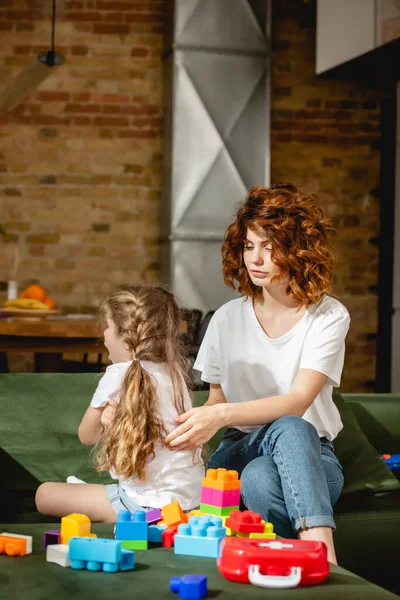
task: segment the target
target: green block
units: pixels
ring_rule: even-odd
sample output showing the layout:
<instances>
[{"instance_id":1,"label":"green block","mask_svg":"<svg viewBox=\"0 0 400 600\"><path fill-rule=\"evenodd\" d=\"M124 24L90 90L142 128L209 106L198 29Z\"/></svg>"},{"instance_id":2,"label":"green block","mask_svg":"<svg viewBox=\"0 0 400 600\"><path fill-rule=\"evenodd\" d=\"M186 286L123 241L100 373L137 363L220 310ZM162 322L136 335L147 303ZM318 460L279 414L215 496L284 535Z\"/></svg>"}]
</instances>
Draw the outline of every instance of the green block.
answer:
<instances>
[{"instance_id":1,"label":"green block","mask_svg":"<svg viewBox=\"0 0 400 600\"><path fill-rule=\"evenodd\" d=\"M148 548L148 541L146 540L121 540L122 547L123 549L132 550L147 550Z\"/></svg>"},{"instance_id":2,"label":"green block","mask_svg":"<svg viewBox=\"0 0 400 600\"><path fill-rule=\"evenodd\" d=\"M200 506L200 510L205 513L217 516L225 517L229 516L232 510L239 510L239 506L224 507L220 507L201 503Z\"/></svg>"}]
</instances>

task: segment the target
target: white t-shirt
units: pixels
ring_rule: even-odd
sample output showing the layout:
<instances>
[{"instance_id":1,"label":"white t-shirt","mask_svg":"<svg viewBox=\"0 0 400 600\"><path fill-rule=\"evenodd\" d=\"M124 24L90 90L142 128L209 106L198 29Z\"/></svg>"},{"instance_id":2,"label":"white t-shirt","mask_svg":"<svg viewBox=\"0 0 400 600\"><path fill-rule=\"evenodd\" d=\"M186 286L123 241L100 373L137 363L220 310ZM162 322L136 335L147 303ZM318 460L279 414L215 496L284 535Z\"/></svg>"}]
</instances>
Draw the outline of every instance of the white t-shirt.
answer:
<instances>
[{"instance_id":1,"label":"white t-shirt","mask_svg":"<svg viewBox=\"0 0 400 600\"><path fill-rule=\"evenodd\" d=\"M183 510L191 510L200 504L201 485L204 474L204 467L201 457L201 449L196 450L195 454L191 451L170 451L159 442L155 447L155 456L149 458L146 467L146 479L141 481L136 477L129 479L119 479L119 483L129 496L138 504L145 507L159 508L173 501L178 501ZM178 415L174 403L174 391L167 364L141 361L141 365L151 376L156 389L158 404L159 418L164 423L167 433L173 431L177 426L173 418ZM109 398L118 399L121 385L131 361L110 365L100 381L90 404L95 408L105 406ZM187 388L184 400L185 410L190 410L192 403ZM115 478L116 474L110 473Z\"/></svg>"},{"instance_id":2,"label":"white t-shirt","mask_svg":"<svg viewBox=\"0 0 400 600\"><path fill-rule=\"evenodd\" d=\"M275 339L268 337L257 320L251 298L246 299L242 297L228 302L215 312L210 322L193 368L202 372L202 381L221 385L227 402L244 402L288 393L299 368L313 369L325 374L328 378L320 393L302 417L314 425L320 436L333 440L343 427L339 413L332 399L332 388L339 386L343 367L346 335L349 327L350 319L347 309L336 299L327 296L315 304L311 305L301 319L290 331ZM254 430L260 426L235 426L247 433Z\"/></svg>"}]
</instances>

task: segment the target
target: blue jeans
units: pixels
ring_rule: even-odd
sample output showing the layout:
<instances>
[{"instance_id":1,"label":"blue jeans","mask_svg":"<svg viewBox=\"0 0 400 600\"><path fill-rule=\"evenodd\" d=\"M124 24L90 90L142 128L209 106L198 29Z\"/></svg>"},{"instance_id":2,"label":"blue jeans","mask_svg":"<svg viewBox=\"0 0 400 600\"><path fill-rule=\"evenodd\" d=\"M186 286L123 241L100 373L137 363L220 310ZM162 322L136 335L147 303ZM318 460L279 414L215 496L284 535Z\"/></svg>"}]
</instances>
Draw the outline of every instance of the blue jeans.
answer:
<instances>
[{"instance_id":1,"label":"blue jeans","mask_svg":"<svg viewBox=\"0 0 400 600\"><path fill-rule=\"evenodd\" d=\"M341 466L334 453L333 444L325 438L319 438L315 427L300 417L292 416L285 416L248 434L235 429L227 429L218 448L210 457L207 468L223 468L237 470L241 478L241 490L242 500L246 508L262 515L264 520L273 523L276 534L286 538L297 537L298 530L315 527L328 527L336 529L332 507L339 498L344 482Z\"/></svg>"}]
</instances>

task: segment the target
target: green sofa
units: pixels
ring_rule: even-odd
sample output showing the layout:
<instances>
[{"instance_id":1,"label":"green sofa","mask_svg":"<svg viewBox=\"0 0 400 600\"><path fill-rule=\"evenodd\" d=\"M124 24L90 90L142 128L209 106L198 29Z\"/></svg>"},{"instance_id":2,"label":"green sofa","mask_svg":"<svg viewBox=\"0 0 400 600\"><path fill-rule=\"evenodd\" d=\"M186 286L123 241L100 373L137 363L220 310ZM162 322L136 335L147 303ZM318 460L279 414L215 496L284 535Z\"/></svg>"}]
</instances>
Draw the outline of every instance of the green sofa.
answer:
<instances>
[{"instance_id":1,"label":"green sofa","mask_svg":"<svg viewBox=\"0 0 400 600\"><path fill-rule=\"evenodd\" d=\"M329 582L337 589L324 585L324 597L335 597L339 594L363 598L384 598L387 593L348 573L346 569L388 590L400 594L400 581L397 574L400 545L400 484L394 475L385 466L378 453L394 453L400 451L400 396L384 394L344 394L335 396L335 401L341 413L345 426L336 442L336 452L343 465L346 483L342 496L335 507L336 531L335 540L339 564L345 569L334 568ZM90 450L80 444L77 435L78 425L100 377L96 374L9 374L0 376L0 452L2 480L1 522L4 531L35 533L41 538L44 530L57 527L35 511L34 494L37 487L43 481L64 481L71 473L89 482L107 482L109 477L95 473L90 464ZM176 557L168 551L157 549L154 553L154 563L158 569L167 569L163 575L207 571L207 567L188 557ZM23 578L13 584L11 575L6 577L9 594L2 595L4 568L0 573L0 598L12 597L46 598L54 594L29 593L29 586ZM243 587L219 580L220 592L230 598L243 597ZM45 563L45 571L37 571L37 586L42 581L51 587L48 571L50 566ZM9 573L16 572L16 559L1 556L2 564L9 564ZM207 397L207 392L194 392L194 404L201 405ZM96 532L111 534L112 527L98 524ZM211 440L210 451L218 444L221 432ZM62 576L71 581L70 592L75 594L72 574ZM32 569L37 569L44 559L35 557ZM246 596L259 597L256 592L246 586ZM214 565L209 576L219 578ZM310 588L305 598L318 593ZM172 597L167 592L152 597ZM140 572L138 578L149 578L148 574ZM298 589L295 594L303 598L303 590ZM85 582L92 575L88 573L83 576ZM35 540L36 547L40 548L40 541ZM144 593L135 597L148 597ZM103 589L104 595L108 584Z\"/></svg>"}]
</instances>

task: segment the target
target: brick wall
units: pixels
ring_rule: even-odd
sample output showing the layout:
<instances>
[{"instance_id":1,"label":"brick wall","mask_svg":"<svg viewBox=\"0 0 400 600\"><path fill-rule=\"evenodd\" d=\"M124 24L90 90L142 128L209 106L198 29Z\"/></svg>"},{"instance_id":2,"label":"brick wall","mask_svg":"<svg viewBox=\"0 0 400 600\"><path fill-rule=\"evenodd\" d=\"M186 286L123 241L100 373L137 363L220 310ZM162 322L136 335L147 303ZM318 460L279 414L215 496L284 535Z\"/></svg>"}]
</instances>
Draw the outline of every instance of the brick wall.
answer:
<instances>
[{"instance_id":1,"label":"brick wall","mask_svg":"<svg viewBox=\"0 0 400 600\"><path fill-rule=\"evenodd\" d=\"M315 1L291 0L278 0L273 2L272 41L272 68L271 181L290 180L304 190L317 193L335 228L334 242L337 258L334 292L350 311L352 319L351 329L347 339L345 367L341 387L343 391L371 391L371 383L375 378L375 336L377 329L377 306L378 248L370 242L379 233L379 199L375 196L379 183L380 102L378 90L351 83L330 80L315 76Z\"/></svg>"},{"instance_id":2,"label":"brick wall","mask_svg":"<svg viewBox=\"0 0 400 600\"><path fill-rule=\"evenodd\" d=\"M156 279L158 275L159 202L160 198L162 149L162 82L163 6L160 0L103 1L99 0L57 0L56 49L64 54L66 62L56 70L12 112L0 114L0 221L11 238L17 240L22 250L23 260L19 274L20 286L37 279L60 306L73 310L94 309L112 287L127 280ZM46 0L2 0L0 4L0 91L39 51L50 49L51 3ZM0 280L8 279L4 253L0 253Z\"/></svg>"},{"instance_id":3,"label":"brick wall","mask_svg":"<svg viewBox=\"0 0 400 600\"><path fill-rule=\"evenodd\" d=\"M57 48L65 54L66 63L57 70L11 114L0 114L0 221L21 245L24 260L19 274L23 284L37 278L61 306L76 310L94 309L112 286L128 279L158 279L159 200L161 183L162 101L162 50L163 18L161 0L102 1L98 0L58 0L59 13L56 32ZM272 47L272 128L271 135L272 181L289 180L306 190L318 193L336 229L337 265L334 291L352 313L342 390L369 390L375 375L375 334L377 326L377 282L378 248L369 242L379 232L378 199L374 193L379 184L379 145L380 105L378 92L355 84L325 80L315 76L315 0L273 0ZM2 0L0 7L0 89L23 68L36 52L49 49L50 29L49 2L34 0ZM0 252L0 280L6 278L4 255Z\"/></svg>"}]
</instances>

